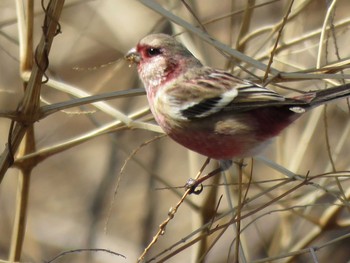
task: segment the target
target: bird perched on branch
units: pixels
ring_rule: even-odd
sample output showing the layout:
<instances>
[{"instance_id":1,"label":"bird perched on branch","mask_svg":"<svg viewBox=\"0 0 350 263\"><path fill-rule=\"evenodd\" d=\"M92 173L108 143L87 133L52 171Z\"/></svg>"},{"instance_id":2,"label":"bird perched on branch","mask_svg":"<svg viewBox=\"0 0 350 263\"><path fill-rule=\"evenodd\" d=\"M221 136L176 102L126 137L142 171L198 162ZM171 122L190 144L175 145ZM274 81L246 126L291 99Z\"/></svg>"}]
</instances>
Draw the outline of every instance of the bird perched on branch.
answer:
<instances>
[{"instance_id":1,"label":"bird perched on branch","mask_svg":"<svg viewBox=\"0 0 350 263\"><path fill-rule=\"evenodd\" d=\"M287 98L268 88L237 77L224 71L205 66L197 59L180 43L171 36L163 34L152 34L141 39L137 46L129 51L125 57L129 62L137 64L138 74L145 87L150 108L156 120L166 134L183 146L205 156L219 160L230 160L235 157L246 157L255 155L264 148L267 143L306 111L333 100L350 96L350 84L335 87L324 90L311 91L295 97Z\"/></svg>"}]
</instances>

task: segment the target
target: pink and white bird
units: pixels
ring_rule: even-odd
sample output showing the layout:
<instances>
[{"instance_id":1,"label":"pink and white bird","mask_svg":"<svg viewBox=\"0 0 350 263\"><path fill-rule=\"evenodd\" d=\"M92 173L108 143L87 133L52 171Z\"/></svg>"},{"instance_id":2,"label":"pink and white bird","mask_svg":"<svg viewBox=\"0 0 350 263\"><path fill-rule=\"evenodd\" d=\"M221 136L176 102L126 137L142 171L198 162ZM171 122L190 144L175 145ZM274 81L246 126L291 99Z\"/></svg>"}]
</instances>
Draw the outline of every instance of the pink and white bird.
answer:
<instances>
[{"instance_id":1,"label":"pink and white bird","mask_svg":"<svg viewBox=\"0 0 350 263\"><path fill-rule=\"evenodd\" d=\"M350 96L350 84L335 87L324 90L311 91L294 98L285 97L270 89L237 77L224 71L205 66L197 59L180 43L171 36L163 34L152 34L141 39L137 46L128 52L126 59L132 63L137 64L138 74L144 85L151 110L156 120L163 130L174 140L185 147L208 157L220 160L230 160L235 157L246 157L255 155L263 148L269 140L277 135L305 112L315 107L336 99Z\"/></svg>"}]
</instances>

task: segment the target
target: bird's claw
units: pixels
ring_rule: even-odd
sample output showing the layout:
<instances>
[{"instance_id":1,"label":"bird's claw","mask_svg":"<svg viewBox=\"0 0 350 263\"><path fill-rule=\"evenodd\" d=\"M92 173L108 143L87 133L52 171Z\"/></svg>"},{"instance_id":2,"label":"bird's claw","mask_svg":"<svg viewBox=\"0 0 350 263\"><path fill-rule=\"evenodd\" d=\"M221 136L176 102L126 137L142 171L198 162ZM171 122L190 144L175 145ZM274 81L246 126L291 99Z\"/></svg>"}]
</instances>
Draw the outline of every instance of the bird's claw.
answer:
<instances>
[{"instance_id":1,"label":"bird's claw","mask_svg":"<svg viewBox=\"0 0 350 263\"><path fill-rule=\"evenodd\" d=\"M190 189L189 194L193 194L198 195L203 191L203 185L201 184L196 180L192 178L191 178L186 182L185 187L186 189ZM199 189L195 189L198 187L200 187Z\"/></svg>"}]
</instances>

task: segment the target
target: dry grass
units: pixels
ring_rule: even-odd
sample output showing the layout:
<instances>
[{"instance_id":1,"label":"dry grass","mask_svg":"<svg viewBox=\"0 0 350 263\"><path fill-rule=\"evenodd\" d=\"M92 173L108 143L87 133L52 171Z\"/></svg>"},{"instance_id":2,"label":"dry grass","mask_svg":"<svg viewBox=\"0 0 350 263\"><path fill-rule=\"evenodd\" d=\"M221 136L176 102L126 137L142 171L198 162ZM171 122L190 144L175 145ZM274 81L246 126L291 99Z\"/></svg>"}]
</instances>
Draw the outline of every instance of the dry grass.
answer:
<instances>
[{"instance_id":1,"label":"dry grass","mask_svg":"<svg viewBox=\"0 0 350 263\"><path fill-rule=\"evenodd\" d=\"M0 7L0 101L0 262L135 262L142 255L144 262L343 262L349 260L350 138L349 103L344 100L313 110L283 132L263 154L233 167L230 171L205 183L204 191L198 196L190 195L181 187L189 177L194 177L206 160L165 138L154 138L162 131L153 122L135 70L128 67L121 57L142 37L150 32L166 32L177 36L205 64L229 70L240 76L273 85L281 93L290 94L342 84L349 79L350 3L346 0L321 1L317 0L259 0L213 1L157 1L148 0L44 1L45 12L37 1L1 1ZM217 164L211 162L203 172L210 172Z\"/></svg>"}]
</instances>

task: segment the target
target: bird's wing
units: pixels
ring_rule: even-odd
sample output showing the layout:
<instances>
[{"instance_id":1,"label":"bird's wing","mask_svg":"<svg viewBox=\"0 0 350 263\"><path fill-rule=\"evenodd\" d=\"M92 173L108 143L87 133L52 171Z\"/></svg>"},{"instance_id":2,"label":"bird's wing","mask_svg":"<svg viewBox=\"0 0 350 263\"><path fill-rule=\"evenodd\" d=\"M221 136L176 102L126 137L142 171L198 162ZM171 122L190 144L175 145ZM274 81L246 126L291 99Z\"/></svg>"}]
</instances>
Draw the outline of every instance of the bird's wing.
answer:
<instances>
[{"instance_id":1,"label":"bird's wing","mask_svg":"<svg viewBox=\"0 0 350 263\"><path fill-rule=\"evenodd\" d=\"M209 68L194 69L183 75L182 79L171 84L166 88L167 100L165 103L169 106L174 114L172 117L178 119L195 119L207 117L221 111L245 111L267 106L292 104L290 100L271 90L248 81L242 80L229 73Z\"/></svg>"}]
</instances>

